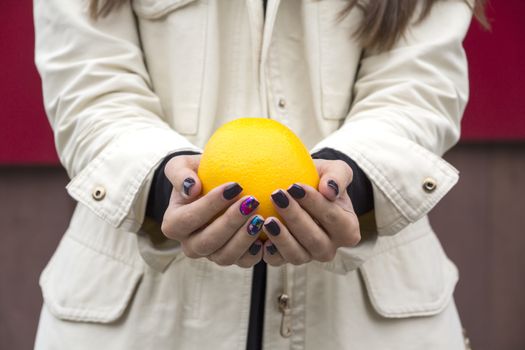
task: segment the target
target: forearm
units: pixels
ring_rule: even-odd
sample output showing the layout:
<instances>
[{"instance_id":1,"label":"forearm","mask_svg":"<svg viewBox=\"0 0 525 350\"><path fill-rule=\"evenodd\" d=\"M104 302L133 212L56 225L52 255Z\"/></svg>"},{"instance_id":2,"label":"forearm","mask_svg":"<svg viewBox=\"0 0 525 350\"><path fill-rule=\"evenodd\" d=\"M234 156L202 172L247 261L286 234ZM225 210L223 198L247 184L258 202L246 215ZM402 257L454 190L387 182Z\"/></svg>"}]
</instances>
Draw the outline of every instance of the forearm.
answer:
<instances>
[{"instance_id":1,"label":"forearm","mask_svg":"<svg viewBox=\"0 0 525 350\"><path fill-rule=\"evenodd\" d=\"M344 123L339 129L314 147L313 152L326 148L332 148L348 156L358 164L372 183L376 226L379 234L392 235L424 217L453 186L458 180L457 171L440 157L459 139L460 122L468 96L468 84L467 65L462 42L468 28L472 14L467 5L460 1L438 2L425 20L413 23L403 39L391 50L384 52L367 51L363 56L354 88L354 102Z\"/></svg>"},{"instance_id":2,"label":"forearm","mask_svg":"<svg viewBox=\"0 0 525 350\"><path fill-rule=\"evenodd\" d=\"M70 195L111 225L135 231L140 226L145 207L149 177L156 166L167 154L180 150L199 150L165 123L159 99L152 90L149 75L142 59L140 44L131 5L126 4L110 15L97 21L92 20L81 2L71 2L64 0L37 0L34 7L36 40L35 52L37 66L42 79L45 108L55 135L55 141L60 159L72 180L67 187ZM96 195L96 188L103 189L104 196Z\"/></svg>"}]
</instances>

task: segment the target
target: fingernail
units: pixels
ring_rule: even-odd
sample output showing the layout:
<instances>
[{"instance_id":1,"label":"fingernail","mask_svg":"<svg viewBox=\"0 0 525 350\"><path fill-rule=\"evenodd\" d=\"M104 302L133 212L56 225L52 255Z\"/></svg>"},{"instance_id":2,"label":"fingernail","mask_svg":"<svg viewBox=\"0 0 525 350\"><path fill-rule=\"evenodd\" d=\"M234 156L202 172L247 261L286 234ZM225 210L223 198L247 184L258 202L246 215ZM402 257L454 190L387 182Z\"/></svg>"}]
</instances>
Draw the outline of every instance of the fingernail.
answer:
<instances>
[{"instance_id":1,"label":"fingernail","mask_svg":"<svg viewBox=\"0 0 525 350\"><path fill-rule=\"evenodd\" d=\"M294 199L299 199L303 198L306 194L305 190L301 186L297 184L294 184L288 188L287 191Z\"/></svg>"},{"instance_id":2,"label":"fingernail","mask_svg":"<svg viewBox=\"0 0 525 350\"><path fill-rule=\"evenodd\" d=\"M282 190L277 190L279 191L274 192L271 196L273 200L279 207L284 209L285 208L289 205L289 201L288 199Z\"/></svg>"},{"instance_id":3,"label":"fingernail","mask_svg":"<svg viewBox=\"0 0 525 350\"><path fill-rule=\"evenodd\" d=\"M329 180L327 183L330 188L335 192L336 196L340 195L339 194L339 187L337 183L333 180Z\"/></svg>"},{"instance_id":4,"label":"fingernail","mask_svg":"<svg viewBox=\"0 0 525 350\"><path fill-rule=\"evenodd\" d=\"M236 182L225 187L224 191L223 192L223 196L226 200L230 200L232 199L242 192L242 187L238 184Z\"/></svg>"},{"instance_id":5,"label":"fingernail","mask_svg":"<svg viewBox=\"0 0 525 350\"><path fill-rule=\"evenodd\" d=\"M250 236L255 236L261 229L263 225L264 221L261 217L257 216L254 216L250 221L247 228L248 234L252 235Z\"/></svg>"},{"instance_id":6,"label":"fingernail","mask_svg":"<svg viewBox=\"0 0 525 350\"><path fill-rule=\"evenodd\" d=\"M267 251L270 255L274 255L277 251L277 249L275 245L271 244L266 247Z\"/></svg>"},{"instance_id":7,"label":"fingernail","mask_svg":"<svg viewBox=\"0 0 525 350\"><path fill-rule=\"evenodd\" d=\"M242 215L248 215L254 211L259 205L259 202L252 196L250 196L241 203L240 207L240 211Z\"/></svg>"},{"instance_id":8,"label":"fingernail","mask_svg":"<svg viewBox=\"0 0 525 350\"><path fill-rule=\"evenodd\" d=\"M190 177L187 177L183 182L183 191L186 196L188 196L190 195L190 191L191 189L195 184L196 183L194 179Z\"/></svg>"},{"instance_id":9,"label":"fingernail","mask_svg":"<svg viewBox=\"0 0 525 350\"><path fill-rule=\"evenodd\" d=\"M264 225L268 232L274 236L275 236L279 235L280 231L280 228L278 224L275 220L271 219L268 223Z\"/></svg>"},{"instance_id":10,"label":"fingernail","mask_svg":"<svg viewBox=\"0 0 525 350\"><path fill-rule=\"evenodd\" d=\"M250 246L249 251L249 253L254 256L257 255L260 250L262 246L261 244L254 243Z\"/></svg>"}]
</instances>

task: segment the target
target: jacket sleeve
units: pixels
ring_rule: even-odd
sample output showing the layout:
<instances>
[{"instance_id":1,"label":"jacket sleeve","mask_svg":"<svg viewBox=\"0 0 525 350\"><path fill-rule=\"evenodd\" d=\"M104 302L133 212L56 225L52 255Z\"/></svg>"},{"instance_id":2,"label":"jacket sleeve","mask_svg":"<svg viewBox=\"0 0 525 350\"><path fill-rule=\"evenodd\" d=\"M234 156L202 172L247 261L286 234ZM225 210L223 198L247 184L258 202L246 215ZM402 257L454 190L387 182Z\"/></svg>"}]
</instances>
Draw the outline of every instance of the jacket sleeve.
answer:
<instances>
[{"instance_id":1,"label":"jacket sleeve","mask_svg":"<svg viewBox=\"0 0 525 350\"><path fill-rule=\"evenodd\" d=\"M472 17L471 9L462 0L437 2L428 17L421 21L414 21L403 38L390 50L381 53L365 50L354 88L354 102L342 126L314 147L313 152L326 147L345 153L357 162L372 182L375 208L374 231L381 235L391 235L426 215L435 205L458 181L458 172L440 157L459 140L460 122L468 97L468 84L467 63L462 44Z\"/></svg>"},{"instance_id":2,"label":"jacket sleeve","mask_svg":"<svg viewBox=\"0 0 525 350\"><path fill-rule=\"evenodd\" d=\"M71 179L67 189L70 195L113 226L137 232L143 220L151 178L156 167L167 154L183 150L201 151L163 122L163 114L158 97L152 91L152 84L144 63L133 12L128 2L105 18L94 21L88 16L87 1L51 0L34 0L36 42L36 64L42 79L45 108L54 132L56 146L60 159Z\"/></svg>"}]
</instances>

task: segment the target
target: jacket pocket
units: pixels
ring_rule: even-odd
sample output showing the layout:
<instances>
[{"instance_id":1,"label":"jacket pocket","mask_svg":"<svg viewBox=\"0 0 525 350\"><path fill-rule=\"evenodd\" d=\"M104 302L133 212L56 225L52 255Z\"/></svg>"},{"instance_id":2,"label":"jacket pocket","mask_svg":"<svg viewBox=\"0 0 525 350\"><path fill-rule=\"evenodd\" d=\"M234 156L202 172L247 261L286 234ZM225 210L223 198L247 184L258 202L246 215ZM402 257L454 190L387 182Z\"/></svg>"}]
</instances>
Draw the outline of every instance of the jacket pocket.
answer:
<instances>
[{"instance_id":1,"label":"jacket pocket","mask_svg":"<svg viewBox=\"0 0 525 350\"><path fill-rule=\"evenodd\" d=\"M318 1L319 41L319 47L321 103L321 111L324 119L333 120L340 120L346 117L350 109L352 98L352 90L357 70L357 65L352 63L359 62L361 50L352 35L361 19L359 10L354 9L344 17L340 15L348 5L348 1L336 0Z\"/></svg>"},{"instance_id":2,"label":"jacket pocket","mask_svg":"<svg viewBox=\"0 0 525 350\"><path fill-rule=\"evenodd\" d=\"M430 233L407 243L381 253L366 261L359 269L361 273L372 305L376 312L384 317L395 318L434 315L442 311L450 302L458 277L457 269L454 265L446 256L436 236Z\"/></svg>"},{"instance_id":3,"label":"jacket pocket","mask_svg":"<svg viewBox=\"0 0 525 350\"><path fill-rule=\"evenodd\" d=\"M138 25L145 62L150 76L154 92L159 96L166 120L178 133L185 135L196 135L198 132L201 109L201 99L203 91L205 75L209 7L207 0L133 0L132 5L138 20Z\"/></svg>"},{"instance_id":4,"label":"jacket pocket","mask_svg":"<svg viewBox=\"0 0 525 350\"><path fill-rule=\"evenodd\" d=\"M64 320L90 322L108 323L116 320L124 313L143 274L140 270L105 254L96 251L65 235L51 260L44 270L40 278L40 284L45 302L50 311L54 316Z\"/></svg>"}]
</instances>

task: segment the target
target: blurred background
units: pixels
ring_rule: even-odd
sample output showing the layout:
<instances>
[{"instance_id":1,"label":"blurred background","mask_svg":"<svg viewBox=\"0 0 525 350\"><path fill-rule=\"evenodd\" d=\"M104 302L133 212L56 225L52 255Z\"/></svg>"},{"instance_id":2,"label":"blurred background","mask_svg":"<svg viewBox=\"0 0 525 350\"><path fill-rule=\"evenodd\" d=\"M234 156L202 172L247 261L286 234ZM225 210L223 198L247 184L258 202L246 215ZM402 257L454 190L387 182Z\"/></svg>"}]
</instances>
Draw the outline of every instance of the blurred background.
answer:
<instances>
[{"instance_id":1,"label":"blurred background","mask_svg":"<svg viewBox=\"0 0 525 350\"><path fill-rule=\"evenodd\" d=\"M493 26L492 32L483 31L477 23L473 23L465 43L470 65L471 97L463 123L463 134L461 142L444 157L461 171L460 182L431 213L431 220L449 256L459 266L460 278L455 295L462 320L475 350L525 350L524 316L525 312L525 191L525 21L525 0L508 0L489 3L488 14ZM0 349L28 349L32 347L42 301L38 281L39 274L51 256L67 226L74 204L64 188L68 181L67 175L58 162L53 143L52 134L43 110L40 83L33 61L32 1L2 0L0 7L1 18L0 25L0 168Z\"/></svg>"}]
</instances>

